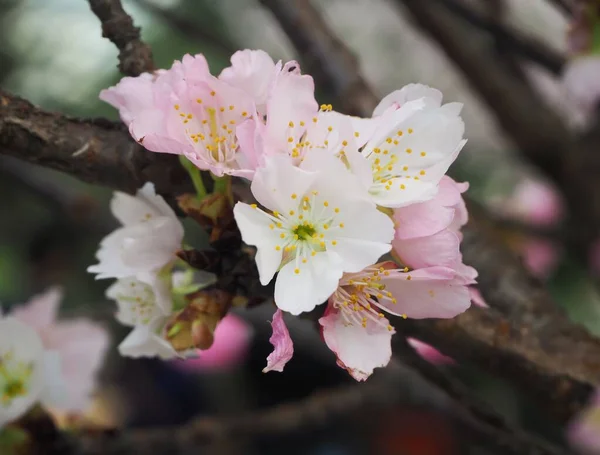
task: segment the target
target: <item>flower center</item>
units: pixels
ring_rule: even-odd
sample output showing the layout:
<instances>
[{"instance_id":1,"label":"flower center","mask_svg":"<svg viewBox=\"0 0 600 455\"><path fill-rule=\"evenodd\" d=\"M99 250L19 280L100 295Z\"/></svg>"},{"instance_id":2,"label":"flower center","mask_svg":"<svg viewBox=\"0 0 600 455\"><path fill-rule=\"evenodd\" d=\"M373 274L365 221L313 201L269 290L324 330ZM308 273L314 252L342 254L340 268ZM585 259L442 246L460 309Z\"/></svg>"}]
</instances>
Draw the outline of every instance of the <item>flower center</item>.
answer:
<instances>
[{"instance_id":1,"label":"flower center","mask_svg":"<svg viewBox=\"0 0 600 455\"><path fill-rule=\"evenodd\" d=\"M307 240L311 239L315 235L316 231L312 225L302 224L301 224L293 230L293 234L297 235L299 239Z\"/></svg>"},{"instance_id":2,"label":"flower center","mask_svg":"<svg viewBox=\"0 0 600 455\"><path fill-rule=\"evenodd\" d=\"M12 351L9 351L0 356L0 404L4 407L10 406L13 400L27 394L27 385L33 371L32 364L23 362L17 362L14 358Z\"/></svg>"}]
</instances>

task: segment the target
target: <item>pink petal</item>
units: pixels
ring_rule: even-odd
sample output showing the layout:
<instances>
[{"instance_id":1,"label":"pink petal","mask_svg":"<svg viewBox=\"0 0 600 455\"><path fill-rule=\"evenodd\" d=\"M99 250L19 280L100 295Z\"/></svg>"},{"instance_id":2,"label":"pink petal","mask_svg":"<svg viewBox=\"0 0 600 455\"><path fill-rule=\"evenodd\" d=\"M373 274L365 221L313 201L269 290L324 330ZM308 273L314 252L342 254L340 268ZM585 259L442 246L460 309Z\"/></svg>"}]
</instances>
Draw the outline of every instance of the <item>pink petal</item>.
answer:
<instances>
[{"instance_id":1,"label":"pink petal","mask_svg":"<svg viewBox=\"0 0 600 455\"><path fill-rule=\"evenodd\" d=\"M407 341L415 350L422 358L435 365L447 365L456 364L455 360L449 357L444 355L432 346L421 341L413 338L407 338Z\"/></svg>"},{"instance_id":2,"label":"pink petal","mask_svg":"<svg viewBox=\"0 0 600 455\"><path fill-rule=\"evenodd\" d=\"M405 272L398 270L389 271L388 275L381 275L381 282L397 301L395 302L382 299L380 305L391 314L407 316L414 319L431 318L452 318L463 312L471 306L469 288L456 278L455 272L451 269L440 267L430 267L432 268L421 269Z\"/></svg>"},{"instance_id":3,"label":"pink petal","mask_svg":"<svg viewBox=\"0 0 600 455\"><path fill-rule=\"evenodd\" d=\"M22 322L39 331L53 325L58 315L58 308L63 297L63 293L60 287L52 287L43 293L33 297L27 303L17 307L12 311L11 315Z\"/></svg>"},{"instance_id":4,"label":"pink petal","mask_svg":"<svg viewBox=\"0 0 600 455\"><path fill-rule=\"evenodd\" d=\"M125 124L129 125L134 118L142 111L152 107L153 97L153 76L148 73L144 73L138 77L124 77L116 86L100 91L100 99L110 104L119 110L120 117Z\"/></svg>"},{"instance_id":5,"label":"pink petal","mask_svg":"<svg viewBox=\"0 0 600 455\"><path fill-rule=\"evenodd\" d=\"M62 373L68 386L68 401L61 407L67 410L83 411L90 403L92 393L96 385L96 376L102 364L109 345L109 337L107 331L98 325L89 321L81 319L58 323L42 333L44 344L47 349L59 351L60 355Z\"/></svg>"},{"instance_id":6,"label":"pink petal","mask_svg":"<svg viewBox=\"0 0 600 455\"><path fill-rule=\"evenodd\" d=\"M469 290L471 301L472 303L478 306L485 308L489 308L489 306L481 294L481 292L475 287L470 285Z\"/></svg>"},{"instance_id":7,"label":"pink petal","mask_svg":"<svg viewBox=\"0 0 600 455\"><path fill-rule=\"evenodd\" d=\"M461 256L459 248L460 243L460 239L457 234L447 229L436 234L425 237L413 238L405 240L401 239L395 239L392 243L395 254L400 258L401 263L415 269L436 266L452 267L461 262Z\"/></svg>"},{"instance_id":8,"label":"pink petal","mask_svg":"<svg viewBox=\"0 0 600 455\"><path fill-rule=\"evenodd\" d=\"M369 320L366 328L357 323L349 324L345 321L340 311L334 308L330 301L324 316L319 319L322 329L323 338L328 347L336 354L338 365L346 370L356 381L365 381L373 372L374 368L385 367L391 359L391 338L395 331L387 328L389 322L384 318L379 320L381 325Z\"/></svg>"},{"instance_id":9,"label":"pink petal","mask_svg":"<svg viewBox=\"0 0 600 455\"><path fill-rule=\"evenodd\" d=\"M267 365L263 370L264 373L271 371L275 371L282 372L286 363L293 357L293 344L283 317L283 312L279 309L277 309L273 316L272 324L273 332L270 341L274 348L273 352L267 357Z\"/></svg>"}]
</instances>

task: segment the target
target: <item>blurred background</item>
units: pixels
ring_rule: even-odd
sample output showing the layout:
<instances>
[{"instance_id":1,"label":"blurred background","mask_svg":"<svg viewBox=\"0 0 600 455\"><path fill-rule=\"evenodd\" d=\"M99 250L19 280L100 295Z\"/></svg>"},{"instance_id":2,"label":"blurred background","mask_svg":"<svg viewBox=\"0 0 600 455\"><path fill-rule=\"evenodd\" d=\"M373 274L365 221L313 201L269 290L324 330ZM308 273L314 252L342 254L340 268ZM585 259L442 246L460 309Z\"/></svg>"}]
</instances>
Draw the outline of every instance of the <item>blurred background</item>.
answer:
<instances>
[{"instance_id":1,"label":"blurred background","mask_svg":"<svg viewBox=\"0 0 600 455\"><path fill-rule=\"evenodd\" d=\"M488 109L437 46L412 25L398 9L385 0L319 0L313 2L329 24L358 57L362 73L381 96L414 81L441 89L447 101L463 102L468 144L450 173L456 180L471 182L470 196L507 226L501 233L535 275L547 282L555 298L574 320L581 322L592 332L600 335L600 303L587 271L564 251L551 235L560 227L564 209L559 193L520 157L496 125ZM321 390L325 394L352 383L308 321L289 321L296 354L283 373L261 374L271 347L269 343L271 308L259 308L232 316L226 329L237 340L208 362L167 362L121 359L113 348L102 374L102 388L88 418L100 425L134 427L178 424L198 415L231 415L301 399ZM68 176L0 156L0 300L6 309L57 283L65 288L64 316L89 315L111 327L115 347L126 332L111 321L115 307L103 295L109 281L95 281L84 269L93 262L99 240L117 225L108 212L109 190L84 184ZM0 0L0 86L46 109L80 117L106 117L117 120L117 112L97 98L100 90L119 81L116 47L101 35L100 23L84 0ZM391 372L377 371L369 390L386 387L386 374L395 377L397 391L386 400L385 395L371 408L330 419L325 415L297 431L230 442L219 448L220 453L352 455L365 454L474 454L501 453L472 438L453 417L444 401L394 364ZM142 37L152 47L157 67L167 68L185 53L205 53L214 74L227 66L231 53L240 48L263 48L276 59L297 58L290 43L271 15L253 0L123 0L123 5L142 29ZM511 421L561 442L564 434L508 385L468 367L452 364L440 368L452 368L474 391ZM505 0L502 21L541 40L559 53L567 53L567 20L563 13L547 0ZM537 91L571 124L579 122L576 108L571 107L559 78L524 62L519 68ZM203 237L189 228L189 242L201 248Z\"/></svg>"}]
</instances>

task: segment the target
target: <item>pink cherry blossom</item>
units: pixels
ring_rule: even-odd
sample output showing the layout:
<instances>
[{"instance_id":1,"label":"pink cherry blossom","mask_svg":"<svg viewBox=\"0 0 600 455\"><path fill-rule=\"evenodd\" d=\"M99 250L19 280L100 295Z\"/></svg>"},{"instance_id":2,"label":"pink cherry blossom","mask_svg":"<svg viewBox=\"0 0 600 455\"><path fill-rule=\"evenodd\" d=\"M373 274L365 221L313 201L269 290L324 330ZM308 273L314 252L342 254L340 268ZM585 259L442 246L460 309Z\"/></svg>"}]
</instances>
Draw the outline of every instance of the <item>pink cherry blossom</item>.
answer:
<instances>
[{"instance_id":1,"label":"pink cherry blossom","mask_svg":"<svg viewBox=\"0 0 600 455\"><path fill-rule=\"evenodd\" d=\"M411 345L420 356L429 362L435 365L451 365L456 363L455 360L443 354L432 346L417 339L413 338L407 338L407 342Z\"/></svg>"},{"instance_id":2,"label":"pink cherry blossom","mask_svg":"<svg viewBox=\"0 0 600 455\"><path fill-rule=\"evenodd\" d=\"M272 325L273 332L270 341L274 348L273 352L267 357L267 365L263 370L264 373L271 371L275 371L282 372L288 361L292 358L294 350L293 347L293 343L283 317L283 312L279 309L277 309L273 316Z\"/></svg>"},{"instance_id":3,"label":"pink cherry blossom","mask_svg":"<svg viewBox=\"0 0 600 455\"><path fill-rule=\"evenodd\" d=\"M197 357L186 359L179 359L172 361L173 366L181 370L192 372L213 371L228 370L240 365L244 360L248 351L252 335L252 331L250 326L238 316L233 314L229 314L219 322L214 334L214 344L208 349L203 351L197 350Z\"/></svg>"},{"instance_id":4,"label":"pink cherry blossom","mask_svg":"<svg viewBox=\"0 0 600 455\"><path fill-rule=\"evenodd\" d=\"M453 269L438 267L411 271L395 269L391 262L373 265L358 273L345 273L340 282L338 288L329 300L325 315L319 320L325 342L336 355L340 366L346 369L358 381L366 380L372 373L374 368L386 366L391 356L391 338L395 331L383 312L406 318L451 318L465 311L470 305L470 292L462 279Z\"/></svg>"},{"instance_id":5,"label":"pink cherry blossom","mask_svg":"<svg viewBox=\"0 0 600 455\"><path fill-rule=\"evenodd\" d=\"M236 135L236 126L248 120L255 114L255 104L251 94L211 75L205 58L200 54L195 56L185 55L181 62L176 61L170 69L153 76L146 74L136 78L126 78L116 86L102 92L101 98L118 108L133 137L150 151L183 155L201 169L210 170L215 174L234 173L240 169L238 162L238 143Z\"/></svg>"},{"instance_id":6,"label":"pink cherry blossom","mask_svg":"<svg viewBox=\"0 0 600 455\"><path fill-rule=\"evenodd\" d=\"M92 394L96 385L96 376L100 368L109 343L108 333L98 325L88 320L78 319L61 321L57 320L58 307L62 298L62 292L57 288L52 288L42 294L34 297L27 303L15 309L12 313L13 317L36 330L39 335L46 350L56 351L60 358L60 367L64 383L63 397L56 403L56 407L68 411L83 411L90 403Z\"/></svg>"}]
</instances>

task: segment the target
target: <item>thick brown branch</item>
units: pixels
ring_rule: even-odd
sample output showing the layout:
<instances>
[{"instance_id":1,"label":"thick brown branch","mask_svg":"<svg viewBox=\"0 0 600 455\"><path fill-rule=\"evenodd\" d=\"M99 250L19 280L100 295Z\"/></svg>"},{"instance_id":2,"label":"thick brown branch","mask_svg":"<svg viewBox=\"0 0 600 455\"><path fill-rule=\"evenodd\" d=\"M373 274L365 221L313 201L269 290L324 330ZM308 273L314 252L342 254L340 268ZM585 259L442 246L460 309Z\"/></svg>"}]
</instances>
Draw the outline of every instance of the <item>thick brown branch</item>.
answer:
<instances>
[{"instance_id":1,"label":"thick brown branch","mask_svg":"<svg viewBox=\"0 0 600 455\"><path fill-rule=\"evenodd\" d=\"M131 192L143 185L147 181L154 181L160 191L173 192L177 187L182 192L184 183L188 181L176 158L172 156L152 153L145 150L131 138L123 124L100 119L82 120L68 118L59 114L46 112L15 96L0 90L0 153L18 158L25 161L65 172L87 182Z\"/></svg>"},{"instance_id":2,"label":"thick brown branch","mask_svg":"<svg viewBox=\"0 0 600 455\"><path fill-rule=\"evenodd\" d=\"M103 36L113 42L119 50L119 70L124 74L128 76L137 76L144 72L148 72L154 70L151 48L140 39L140 29L134 26L132 18L127 14L123 8L120 0L89 0L90 7L102 23Z\"/></svg>"}]
</instances>

